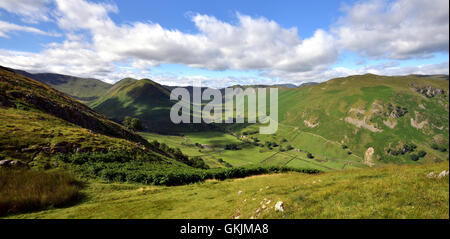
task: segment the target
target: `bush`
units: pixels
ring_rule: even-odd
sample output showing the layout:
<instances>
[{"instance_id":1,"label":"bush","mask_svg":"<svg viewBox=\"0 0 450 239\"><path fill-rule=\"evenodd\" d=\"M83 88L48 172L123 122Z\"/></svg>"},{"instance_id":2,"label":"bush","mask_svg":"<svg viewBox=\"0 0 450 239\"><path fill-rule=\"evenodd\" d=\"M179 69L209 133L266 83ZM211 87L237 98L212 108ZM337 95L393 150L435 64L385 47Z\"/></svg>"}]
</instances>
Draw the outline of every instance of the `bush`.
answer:
<instances>
[{"instance_id":1,"label":"bush","mask_svg":"<svg viewBox=\"0 0 450 239\"><path fill-rule=\"evenodd\" d=\"M313 159L314 157L312 154L308 152L307 155L307 156L309 159Z\"/></svg>"},{"instance_id":2,"label":"bush","mask_svg":"<svg viewBox=\"0 0 450 239\"><path fill-rule=\"evenodd\" d=\"M225 146L225 150L239 150L242 148L239 148L238 144L232 143L233 144L228 144Z\"/></svg>"},{"instance_id":3,"label":"bush","mask_svg":"<svg viewBox=\"0 0 450 239\"><path fill-rule=\"evenodd\" d=\"M418 152L418 156L422 158L426 156L427 153L424 151L422 150Z\"/></svg>"},{"instance_id":4,"label":"bush","mask_svg":"<svg viewBox=\"0 0 450 239\"><path fill-rule=\"evenodd\" d=\"M209 169L209 166L207 165L206 164L202 158L198 156L197 156L190 158L187 164L192 167L196 168L205 169Z\"/></svg>"},{"instance_id":5,"label":"bush","mask_svg":"<svg viewBox=\"0 0 450 239\"><path fill-rule=\"evenodd\" d=\"M438 150L439 148L439 146L435 143L434 142L431 146L432 149Z\"/></svg>"},{"instance_id":6,"label":"bush","mask_svg":"<svg viewBox=\"0 0 450 239\"><path fill-rule=\"evenodd\" d=\"M410 159L414 161L418 161L419 160L419 156L416 154L411 154L410 157Z\"/></svg>"},{"instance_id":7,"label":"bush","mask_svg":"<svg viewBox=\"0 0 450 239\"><path fill-rule=\"evenodd\" d=\"M64 173L56 172L51 173L39 171L27 170L16 170L0 169L0 216L12 213L26 212L51 207L58 207L63 206L79 198L81 186L72 176Z\"/></svg>"},{"instance_id":8,"label":"bush","mask_svg":"<svg viewBox=\"0 0 450 239\"><path fill-rule=\"evenodd\" d=\"M129 129L136 131L144 129L143 128L140 119L136 118L132 118L132 117L127 116L124 118L123 125Z\"/></svg>"},{"instance_id":9,"label":"bush","mask_svg":"<svg viewBox=\"0 0 450 239\"><path fill-rule=\"evenodd\" d=\"M342 149L347 149L349 147L346 145L342 145Z\"/></svg>"}]
</instances>

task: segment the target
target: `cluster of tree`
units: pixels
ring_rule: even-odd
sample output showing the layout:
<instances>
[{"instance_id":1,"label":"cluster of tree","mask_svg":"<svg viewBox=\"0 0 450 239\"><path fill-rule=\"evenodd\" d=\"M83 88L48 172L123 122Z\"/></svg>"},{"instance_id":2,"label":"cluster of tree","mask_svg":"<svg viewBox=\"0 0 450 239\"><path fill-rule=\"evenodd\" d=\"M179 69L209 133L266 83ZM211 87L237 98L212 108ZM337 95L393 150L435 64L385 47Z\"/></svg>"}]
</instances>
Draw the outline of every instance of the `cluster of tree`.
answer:
<instances>
[{"instance_id":1,"label":"cluster of tree","mask_svg":"<svg viewBox=\"0 0 450 239\"><path fill-rule=\"evenodd\" d=\"M158 149L168 156L177 160L178 161L188 165L195 168L208 169L209 167L204 162L202 158L198 157L194 157L190 158L186 155L182 153L182 151L178 148L172 148L167 145L164 143L159 143L159 142L155 140L150 143L154 148Z\"/></svg>"},{"instance_id":2,"label":"cluster of tree","mask_svg":"<svg viewBox=\"0 0 450 239\"><path fill-rule=\"evenodd\" d=\"M223 164L226 166L224 167L230 168L233 166L229 163L225 161L221 158L218 158L218 162Z\"/></svg>"},{"instance_id":3,"label":"cluster of tree","mask_svg":"<svg viewBox=\"0 0 450 239\"><path fill-rule=\"evenodd\" d=\"M446 152L447 150L447 148L441 145L439 145L435 143L434 142L431 146L434 150L438 150L442 152Z\"/></svg>"},{"instance_id":4,"label":"cluster of tree","mask_svg":"<svg viewBox=\"0 0 450 239\"><path fill-rule=\"evenodd\" d=\"M274 147L278 147L279 146L276 142L266 141L265 143L265 147L269 148L267 149L272 149Z\"/></svg>"},{"instance_id":5,"label":"cluster of tree","mask_svg":"<svg viewBox=\"0 0 450 239\"><path fill-rule=\"evenodd\" d=\"M281 147L280 145L279 150L281 152L289 151L293 149L294 149L291 145L287 145L285 149L282 145Z\"/></svg>"},{"instance_id":6,"label":"cluster of tree","mask_svg":"<svg viewBox=\"0 0 450 239\"><path fill-rule=\"evenodd\" d=\"M239 150L241 149L238 144L234 143L230 143L232 144L226 144L225 146L225 150Z\"/></svg>"},{"instance_id":7,"label":"cluster of tree","mask_svg":"<svg viewBox=\"0 0 450 239\"><path fill-rule=\"evenodd\" d=\"M143 129L140 119L136 118L131 118L133 117L126 116L124 119L123 124L125 127L134 131L138 131Z\"/></svg>"},{"instance_id":8,"label":"cluster of tree","mask_svg":"<svg viewBox=\"0 0 450 239\"><path fill-rule=\"evenodd\" d=\"M418 161L421 158L425 157L427 153L424 151L422 150L417 153L419 154L412 154L410 155L410 159L414 161Z\"/></svg>"}]
</instances>

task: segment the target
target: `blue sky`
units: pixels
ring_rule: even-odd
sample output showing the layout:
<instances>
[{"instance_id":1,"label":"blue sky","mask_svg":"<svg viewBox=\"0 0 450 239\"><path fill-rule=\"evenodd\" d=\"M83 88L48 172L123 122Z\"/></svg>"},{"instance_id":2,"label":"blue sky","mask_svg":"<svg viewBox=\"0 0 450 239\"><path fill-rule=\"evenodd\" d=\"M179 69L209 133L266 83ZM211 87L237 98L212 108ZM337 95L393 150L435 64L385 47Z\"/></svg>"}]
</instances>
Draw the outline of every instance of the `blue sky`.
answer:
<instances>
[{"instance_id":1,"label":"blue sky","mask_svg":"<svg viewBox=\"0 0 450 239\"><path fill-rule=\"evenodd\" d=\"M233 84L275 83L292 83L299 84L311 81L324 81L331 78L354 74L372 73L390 75L419 74L448 74L449 17L447 0L419 0L317 1L184 1L64 0L0 0L0 65L36 72L52 72L87 77L93 77L112 83L124 77L150 78L164 84L185 85L196 79L202 79L208 86L221 87Z\"/></svg>"}]
</instances>

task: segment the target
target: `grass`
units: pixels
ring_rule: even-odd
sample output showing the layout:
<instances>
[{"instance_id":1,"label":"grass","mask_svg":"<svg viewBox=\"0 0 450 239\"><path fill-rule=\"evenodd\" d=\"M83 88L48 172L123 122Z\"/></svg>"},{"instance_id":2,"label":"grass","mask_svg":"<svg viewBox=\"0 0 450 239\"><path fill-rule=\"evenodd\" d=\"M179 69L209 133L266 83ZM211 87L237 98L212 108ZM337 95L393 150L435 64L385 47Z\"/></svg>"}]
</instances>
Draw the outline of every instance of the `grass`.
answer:
<instances>
[{"instance_id":1,"label":"grass","mask_svg":"<svg viewBox=\"0 0 450 239\"><path fill-rule=\"evenodd\" d=\"M436 218L449 219L449 178L431 179L425 176L431 172L439 172L450 169L447 161L441 163L421 165L390 166L378 168L351 170L311 175L296 173L257 176L223 181L211 180L201 183L175 187L157 186L145 186L133 184L106 184L91 182L83 191L87 196L87 200L70 208L52 209L44 211L11 216L7 218L233 218L237 216L241 218ZM273 208L276 201L284 201L284 213L276 212Z\"/></svg>"},{"instance_id":2,"label":"grass","mask_svg":"<svg viewBox=\"0 0 450 239\"><path fill-rule=\"evenodd\" d=\"M80 191L81 187L79 182L72 176L65 173L57 172L47 172L27 170L16 170L0 169L0 217L7 214L20 213L53 207L60 207L68 204L80 198Z\"/></svg>"}]
</instances>

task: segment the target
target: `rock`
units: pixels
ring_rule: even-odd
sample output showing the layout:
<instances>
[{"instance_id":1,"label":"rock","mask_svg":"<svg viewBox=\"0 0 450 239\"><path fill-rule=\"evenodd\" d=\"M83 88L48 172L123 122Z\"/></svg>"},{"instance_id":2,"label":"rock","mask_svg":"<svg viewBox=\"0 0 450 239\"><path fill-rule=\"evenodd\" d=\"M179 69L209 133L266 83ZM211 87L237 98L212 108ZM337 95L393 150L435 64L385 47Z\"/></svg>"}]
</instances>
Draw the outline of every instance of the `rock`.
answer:
<instances>
[{"instance_id":1,"label":"rock","mask_svg":"<svg viewBox=\"0 0 450 239\"><path fill-rule=\"evenodd\" d=\"M375 152L373 147L369 147L366 151L364 155L364 159L363 163L369 166L370 167L374 166L373 159L374 152Z\"/></svg>"},{"instance_id":2,"label":"rock","mask_svg":"<svg viewBox=\"0 0 450 239\"><path fill-rule=\"evenodd\" d=\"M275 205L275 211L284 212L283 203L282 201L278 201Z\"/></svg>"},{"instance_id":3,"label":"rock","mask_svg":"<svg viewBox=\"0 0 450 239\"><path fill-rule=\"evenodd\" d=\"M241 195L242 193L242 191L238 191L238 195Z\"/></svg>"},{"instance_id":4,"label":"rock","mask_svg":"<svg viewBox=\"0 0 450 239\"><path fill-rule=\"evenodd\" d=\"M443 171L436 177L439 178L443 178L449 176L449 171L443 170L445 171Z\"/></svg>"},{"instance_id":5,"label":"rock","mask_svg":"<svg viewBox=\"0 0 450 239\"><path fill-rule=\"evenodd\" d=\"M235 216L234 219L240 219L240 218L239 214L238 216Z\"/></svg>"},{"instance_id":6,"label":"rock","mask_svg":"<svg viewBox=\"0 0 450 239\"><path fill-rule=\"evenodd\" d=\"M269 200L265 203L268 204L272 203L271 202L271 200Z\"/></svg>"},{"instance_id":7,"label":"rock","mask_svg":"<svg viewBox=\"0 0 450 239\"><path fill-rule=\"evenodd\" d=\"M437 175L433 172L430 172L427 176L427 178L435 178L436 176Z\"/></svg>"}]
</instances>

